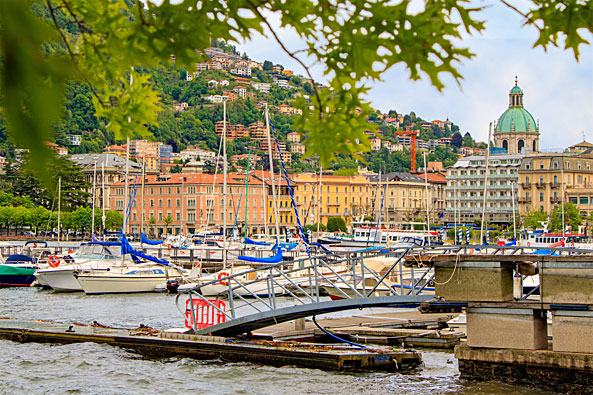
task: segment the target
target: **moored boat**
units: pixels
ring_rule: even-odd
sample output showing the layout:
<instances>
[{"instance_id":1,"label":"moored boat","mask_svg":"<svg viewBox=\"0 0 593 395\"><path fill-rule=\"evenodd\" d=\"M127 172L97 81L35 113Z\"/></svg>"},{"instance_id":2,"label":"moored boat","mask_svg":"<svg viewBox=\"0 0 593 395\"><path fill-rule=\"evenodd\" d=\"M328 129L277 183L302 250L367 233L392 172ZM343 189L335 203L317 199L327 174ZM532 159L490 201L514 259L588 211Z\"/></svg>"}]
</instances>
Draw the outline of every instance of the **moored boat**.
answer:
<instances>
[{"instance_id":1,"label":"moored boat","mask_svg":"<svg viewBox=\"0 0 593 395\"><path fill-rule=\"evenodd\" d=\"M156 286L164 282L166 283L168 279L182 276L183 272L181 268L166 266L162 264L147 262L138 264L126 265L111 268L107 271L88 270L75 273L75 276L86 295L110 294L139 293L154 292Z\"/></svg>"},{"instance_id":2,"label":"moored boat","mask_svg":"<svg viewBox=\"0 0 593 395\"><path fill-rule=\"evenodd\" d=\"M0 263L0 287L29 286L35 281L34 273L39 268L39 264L47 261L48 257L52 256L51 251L48 247L46 242L42 241L29 241L24 244L19 253L10 255L5 262Z\"/></svg>"},{"instance_id":3,"label":"moored boat","mask_svg":"<svg viewBox=\"0 0 593 395\"><path fill-rule=\"evenodd\" d=\"M8 261L5 263L0 263L0 287L25 287L30 286L35 279L34 273L38 266L31 261L27 262L12 262Z\"/></svg>"},{"instance_id":4,"label":"moored boat","mask_svg":"<svg viewBox=\"0 0 593 395\"><path fill-rule=\"evenodd\" d=\"M122 265L121 248L121 242L90 242L81 244L80 248L73 254L61 258L57 257L52 263L42 266L35 274L39 282L48 286L58 292L79 292L84 290L75 276L75 273L86 270L103 271L109 271L111 267L118 264ZM133 264L132 259L127 256L124 259L124 263L128 263Z\"/></svg>"}]
</instances>

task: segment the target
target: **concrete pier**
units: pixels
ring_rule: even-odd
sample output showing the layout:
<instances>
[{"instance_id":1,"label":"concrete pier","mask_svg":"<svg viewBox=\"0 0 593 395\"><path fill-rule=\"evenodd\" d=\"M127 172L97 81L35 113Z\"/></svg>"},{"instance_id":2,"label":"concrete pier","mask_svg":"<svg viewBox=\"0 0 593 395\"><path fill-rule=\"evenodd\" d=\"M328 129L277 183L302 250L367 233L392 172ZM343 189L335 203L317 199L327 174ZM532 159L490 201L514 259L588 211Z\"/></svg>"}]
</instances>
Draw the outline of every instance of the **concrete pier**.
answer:
<instances>
[{"instance_id":1,"label":"concrete pier","mask_svg":"<svg viewBox=\"0 0 593 395\"><path fill-rule=\"evenodd\" d=\"M494 380L524 384L566 393L583 394L591 394L593 386L593 355L581 353L559 353L552 350L530 350L479 348L462 345L455 347L455 356L458 360L460 378L486 380Z\"/></svg>"},{"instance_id":2,"label":"concrete pier","mask_svg":"<svg viewBox=\"0 0 593 395\"><path fill-rule=\"evenodd\" d=\"M576 255L546 256L517 253L508 255L464 254L430 255L406 259L409 265L421 264L433 266L435 273L435 308L443 309L449 304L453 308L458 308L460 303L465 303L467 316L467 345L456 346L455 354L458 359L461 377L484 380L512 381L570 393L592 393L593 375L593 255L586 254ZM515 282L519 287L518 291L513 289L513 279L525 273L526 268L539 277L539 292L526 298L522 296L521 282ZM425 311L434 310L425 307Z\"/></svg>"}]
</instances>

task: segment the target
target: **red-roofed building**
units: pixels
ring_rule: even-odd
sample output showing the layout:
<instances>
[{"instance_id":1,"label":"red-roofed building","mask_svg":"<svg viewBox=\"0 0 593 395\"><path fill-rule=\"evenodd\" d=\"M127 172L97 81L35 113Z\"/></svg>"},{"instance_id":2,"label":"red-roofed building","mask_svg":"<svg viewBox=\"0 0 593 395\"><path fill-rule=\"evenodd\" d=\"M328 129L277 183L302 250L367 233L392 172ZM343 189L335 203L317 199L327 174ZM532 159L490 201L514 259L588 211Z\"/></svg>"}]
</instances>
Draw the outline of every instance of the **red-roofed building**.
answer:
<instances>
[{"instance_id":1,"label":"red-roofed building","mask_svg":"<svg viewBox=\"0 0 593 395\"><path fill-rule=\"evenodd\" d=\"M122 158L126 158L126 144L119 145L115 144L105 147L103 152L106 153L110 153L118 156Z\"/></svg>"},{"instance_id":2,"label":"red-roofed building","mask_svg":"<svg viewBox=\"0 0 593 395\"><path fill-rule=\"evenodd\" d=\"M56 144L52 142L45 142L44 144L52 151L57 155L60 156L64 156L68 154L68 149L64 147L59 146Z\"/></svg>"},{"instance_id":3,"label":"red-roofed building","mask_svg":"<svg viewBox=\"0 0 593 395\"><path fill-rule=\"evenodd\" d=\"M142 216L142 207L144 207L144 231L153 231L157 236L166 233L178 234L195 233L201 230L214 228L221 229L223 224L223 175L201 174L146 175L144 182L144 204L140 194L137 194L130 213L129 227L131 232L139 235ZM231 173L227 174L227 224L229 230L235 220L235 212L238 226L242 230L245 226L245 212L247 207L247 226L250 234L264 233L264 226L266 222L268 189L267 181L262 182L261 172L252 172L249 177L249 194L243 197L239 209L239 197L245 187L245 174ZM123 213L125 183L121 181L110 186L110 207ZM170 215L171 221L168 227L165 220ZM150 225L150 218L154 218L154 222ZM274 225L268 221L270 228Z\"/></svg>"}]
</instances>

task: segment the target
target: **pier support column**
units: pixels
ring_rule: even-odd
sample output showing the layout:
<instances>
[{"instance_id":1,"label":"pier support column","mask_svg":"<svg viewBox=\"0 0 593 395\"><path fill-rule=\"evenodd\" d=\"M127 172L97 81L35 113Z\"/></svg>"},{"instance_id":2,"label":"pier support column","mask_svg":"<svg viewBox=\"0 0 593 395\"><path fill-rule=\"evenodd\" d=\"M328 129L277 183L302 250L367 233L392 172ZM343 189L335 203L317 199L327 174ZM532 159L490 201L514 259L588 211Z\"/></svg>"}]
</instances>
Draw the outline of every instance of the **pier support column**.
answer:
<instances>
[{"instance_id":1,"label":"pier support column","mask_svg":"<svg viewBox=\"0 0 593 395\"><path fill-rule=\"evenodd\" d=\"M527 349L531 350L546 349L548 345L546 311L542 310L506 308L467 308L467 344L471 347L511 349Z\"/></svg>"},{"instance_id":2,"label":"pier support column","mask_svg":"<svg viewBox=\"0 0 593 395\"><path fill-rule=\"evenodd\" d=\"M552 342L554 351L566 352L593 353L593 311L582 311L560 310L556 310L552 312L553 316L552 332L553 338Z\"/></svg>"},{"instance_id":3,"label":"pier support column","mask_svg":"<svg viewBox=\"0 0 593 395\"><path fill-rule=\"evenodd\" d=\"M475 258L466 255L454 261L444 262L440 261L435 263L435 294L447 301L491 301L496 302L513 300L513 263L487 260L493 258L476 256Z\"/></svg>"}]
</instances>

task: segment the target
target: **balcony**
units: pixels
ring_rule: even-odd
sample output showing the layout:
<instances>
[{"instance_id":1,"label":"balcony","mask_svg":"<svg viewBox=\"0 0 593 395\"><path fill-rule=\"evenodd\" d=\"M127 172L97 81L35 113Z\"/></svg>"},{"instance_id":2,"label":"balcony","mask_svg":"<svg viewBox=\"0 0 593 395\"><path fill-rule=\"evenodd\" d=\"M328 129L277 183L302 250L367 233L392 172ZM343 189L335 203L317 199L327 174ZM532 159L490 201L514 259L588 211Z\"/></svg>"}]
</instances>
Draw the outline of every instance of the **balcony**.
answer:
<instances>
[{"instance_id":1,"label":"balcony","mask_svg":"<svg viewBox=\"0 0 593 395\"><path fill-rule=\"evenodd\" d=\"M546 183L540 182L536 183L535 184L537 189L545 189L546 185Z\"/></svg>"},{"instance_id":2,"label":"balcony","mask_svg":"<svg viewBox=\"0 0 593 395\"><path fill-rule=\"evenodd\" d=\"M517 199L519 203L529 203L532 201L529 198L525 197L518 197L518 199Z\"/></svg>"},{"instance_id":3,"label":"balcony","mask_svg":"<svg viewBox=\"0 0 593 395\"><path fill-rule=\"evenodd\" d=\"M522 182L518 184L520 185L520 186L525 189L531 189L531 183L529 182Z\"/></svg>"},{"instance_id":4,"label":"balcony","mask_svg":"<svg viewBox=\"0 0 593 395\"><path fill-rule=\"evenodd\" d=\"M550 199L551 203L560 203L561 201L561 197L555 196L557 197L551 197Z\"/></svg>"},{"instance_id":5,"label":"balcony","mask_svg":"<svg viewBox=\"0 0 593 395\"><path fill-rule=\"evenodd\" d=\"M560 186L560 184L556 182L557 183L550 183L550 187L553 189L559 188Z\"/></svg>"}]
</instances>

